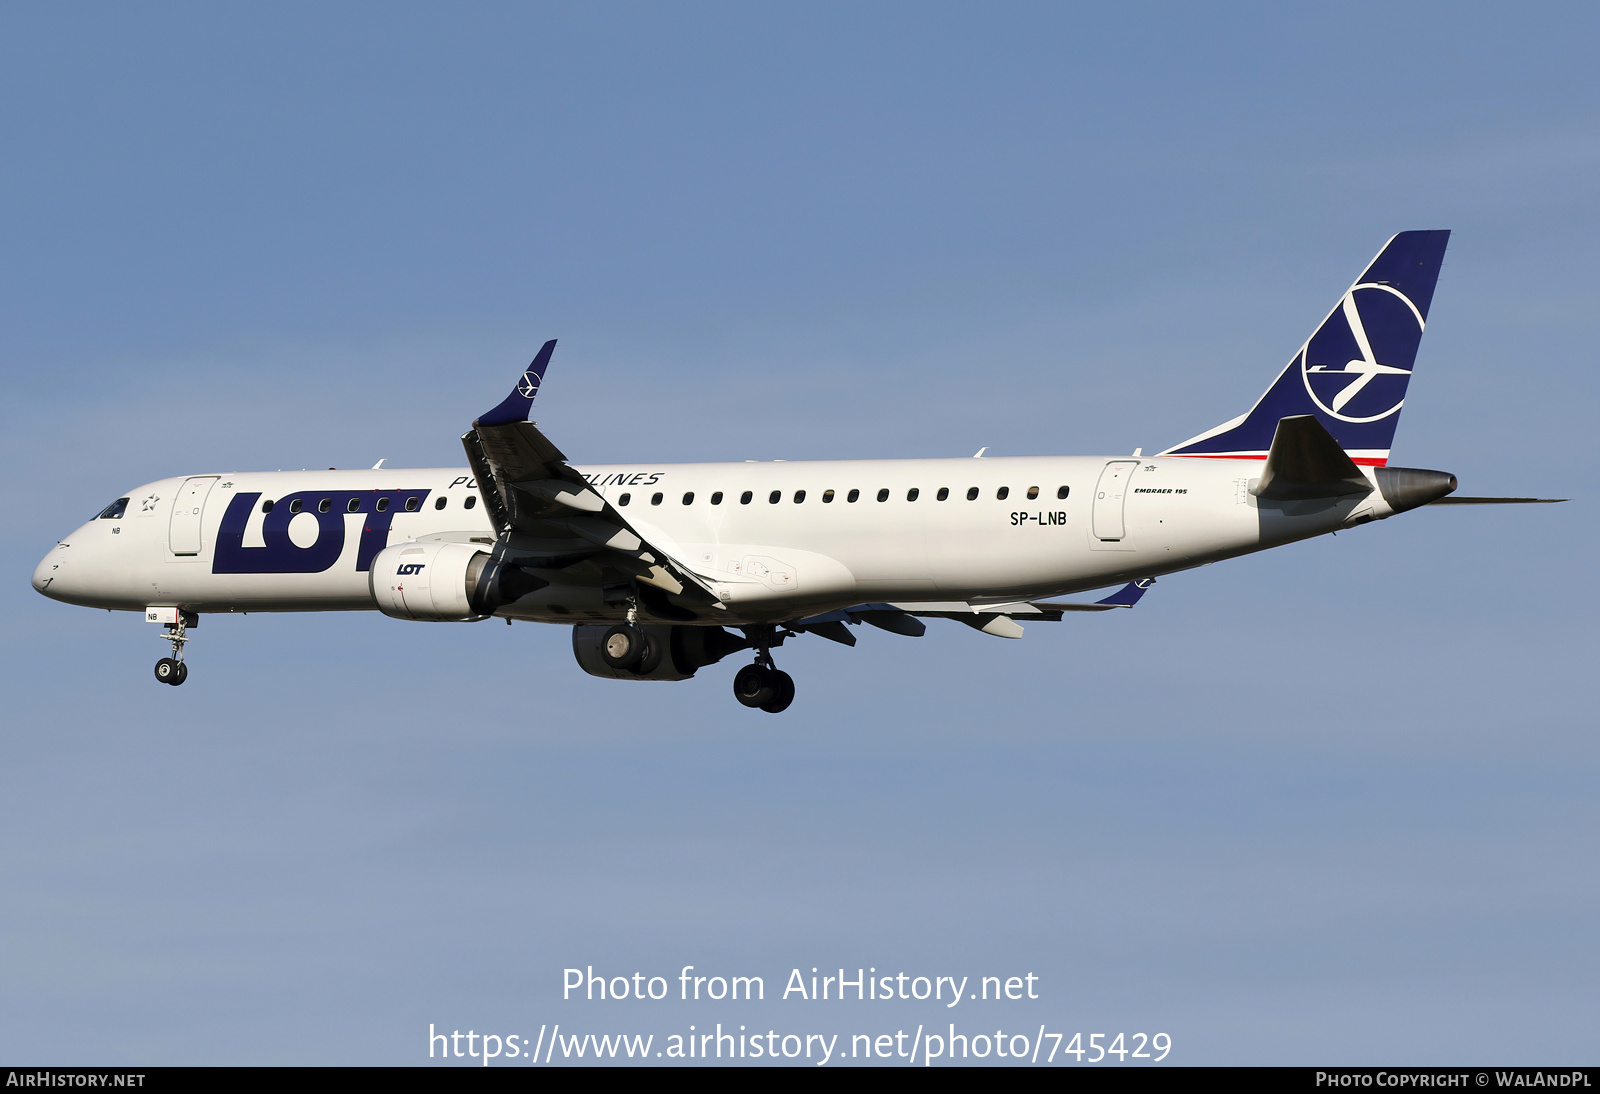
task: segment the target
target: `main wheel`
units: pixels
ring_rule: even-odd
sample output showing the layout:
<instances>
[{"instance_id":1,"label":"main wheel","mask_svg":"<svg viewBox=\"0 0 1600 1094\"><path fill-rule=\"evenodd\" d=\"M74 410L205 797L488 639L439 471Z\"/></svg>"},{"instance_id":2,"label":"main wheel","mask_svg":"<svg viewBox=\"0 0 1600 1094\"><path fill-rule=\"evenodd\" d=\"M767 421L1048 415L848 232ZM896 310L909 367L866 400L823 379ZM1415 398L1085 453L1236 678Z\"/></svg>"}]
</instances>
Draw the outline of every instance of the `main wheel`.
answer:
<instances>
[{"instance_id":1,"label":"main wheel","mask_svg":"<svg viewBox=\"0 0 1600 1094\"><path fill-rule=\"evenodd\" d=\"M776 691L771 673L762 666L755 664L743 666L735 675L733 685L736 698L741 704L751 708L761 708L775 698Z\"/></svg>"},{"instance_id":2,"label":"main wheel","mask_svg":"<svg viewBox=\"0 0 1600 1094\"><path fill-rule=\"evenodd\" d=\"M188 671L186 662L179 661L177 665L177 672L175 678L169 682L174 686L182 685L187 679Z\"/></svg>"},{"instance_id":3,"label":"main wheel","mask_svg":"<svg viewBox=\"0 0 1600 1094\"><path fill-rule=\"evenodd\" d=\"M793 701L795 694L795 686L791 676L780 670L772 670L769 677L774 689L773 698L759 706L763 711L776 714L786 710Z\"/></svg>"},{"instance_id":4,"label":"main wheel","mask_svg":"<svg viewBox=\"0 0 1600 1094\"><path fill-rule=\"evenodd\" d=\"M628 623L610 628L604 635L601 644L601 657L611 669L631 672L636 670L644 657L646 644L643 632Z\"/></svg>"},{"instance_id":5,"label":"main wheel","mask_svg":"<svg viewBox=\"0 0 1600 1094\"><path fill-rule=\"evenodd\" d=\"M183 667L181 663L171 657L164 657L157 661L154 671L156 678L162 683L173 685L180 683L183 675L182 671Z\"/></svg>"}]
</instances>

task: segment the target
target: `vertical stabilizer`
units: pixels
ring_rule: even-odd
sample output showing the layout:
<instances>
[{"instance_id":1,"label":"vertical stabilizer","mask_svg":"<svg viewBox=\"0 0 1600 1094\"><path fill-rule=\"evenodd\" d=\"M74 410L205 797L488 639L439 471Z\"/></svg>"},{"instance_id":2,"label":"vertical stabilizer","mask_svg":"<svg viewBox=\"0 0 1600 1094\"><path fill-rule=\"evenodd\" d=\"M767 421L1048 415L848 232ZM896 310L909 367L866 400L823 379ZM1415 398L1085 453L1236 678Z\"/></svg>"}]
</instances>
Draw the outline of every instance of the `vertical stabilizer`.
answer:
<instances>
[{"instance_id":1,"label":"vertical stabilizer","mask_svg":"<svg viewBox=\"0 0 1600 1094\"><path fill-rule=\"evenodd\" d=\"M1448 230L1403 232L1393 237L1342 298L1251 411L1160 454L1171 456L1265 459L1280 419L1313 414L1355 463L1382 466L1386 463L1449 237Z\"/></svg>"}]
</instances>

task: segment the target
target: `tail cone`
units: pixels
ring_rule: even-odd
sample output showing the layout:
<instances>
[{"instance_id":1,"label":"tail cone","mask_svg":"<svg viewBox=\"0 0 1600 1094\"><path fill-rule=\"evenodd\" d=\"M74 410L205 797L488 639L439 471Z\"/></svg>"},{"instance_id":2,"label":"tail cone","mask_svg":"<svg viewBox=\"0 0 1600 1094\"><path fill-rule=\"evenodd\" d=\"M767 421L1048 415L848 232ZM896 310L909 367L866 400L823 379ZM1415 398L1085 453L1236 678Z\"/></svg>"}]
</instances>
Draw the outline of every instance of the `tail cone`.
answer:
<instances>
[{"instance_id":1,"label":"tail cone","mask_svg":"<svg viewBox=\"0 0 1600 1094\"><path fill-rule=\"evenodd\" d=\"M1440 471L1394 467L1375 468L1377 484L1385 500L1396 513L1420 507L1454 492L1458 484L1455 475Z\"/></svg>"}]
</instances>

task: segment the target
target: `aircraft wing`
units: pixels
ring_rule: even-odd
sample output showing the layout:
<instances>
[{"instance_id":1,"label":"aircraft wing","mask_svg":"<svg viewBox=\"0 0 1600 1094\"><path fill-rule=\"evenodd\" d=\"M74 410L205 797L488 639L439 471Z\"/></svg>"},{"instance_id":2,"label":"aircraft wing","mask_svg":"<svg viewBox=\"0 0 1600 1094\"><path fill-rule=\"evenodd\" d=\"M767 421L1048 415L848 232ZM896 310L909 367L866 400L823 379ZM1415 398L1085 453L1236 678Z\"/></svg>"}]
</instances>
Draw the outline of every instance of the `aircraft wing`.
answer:
<instances>
[{"instance_id":1,"label":"aircraft wing","mask_svg":"<svg viewBox=\"0 0 1600 1094\"><path fill-rule=\"evenodd\" d=\"M1063 603L1016 601L1000 603L946 602L869 603L803 619L792 625L794 629L811 632L852 647L856 641L844 624L866 623L891 632L919 638L927 631L922 618L949 618L998 637L1021 638L1024 632L1019 620L1060 621L1065 612L1097 612L1134 606L1155 579L1143 579L1128 584L1102 600L1091 603Z\"/></svg>"},{"instance_id":2,"label":"aircraft wing","mask_svg":"<svg viewBox=\"0 0 1600 1094\"><path fill-rule=\"evenodd\" d=\"M568 463L565 455L527 418L557 341L547 342L503 402L477 419L462 440L481 495L505 550L541 560L541 565L564 569L573 584L604 585L635 579L696 606L719 604L715 595L697 578L665 552L651 545Z\"/></svg>"}]
</instances>

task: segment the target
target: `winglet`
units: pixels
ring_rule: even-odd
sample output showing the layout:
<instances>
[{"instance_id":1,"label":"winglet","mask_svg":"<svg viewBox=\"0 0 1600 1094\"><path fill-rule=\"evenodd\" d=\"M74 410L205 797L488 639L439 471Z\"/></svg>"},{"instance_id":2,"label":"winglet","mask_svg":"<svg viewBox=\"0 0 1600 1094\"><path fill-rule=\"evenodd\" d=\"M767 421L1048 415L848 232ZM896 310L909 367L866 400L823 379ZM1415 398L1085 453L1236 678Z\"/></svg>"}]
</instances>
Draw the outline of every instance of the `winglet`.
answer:
<instances>
[{"instance_id":1,"label":"winglet","mask_svg":"<svg viewBox=\"0 0 1600 1094\"><path fill-rule=\"evenodd\" d=\"M1133 607L1155 581L1152 577L1131 582L1110 596L1095 603L1115 607Z\"/></svg>"},{"instance_id":2,"label":"winglet","mask_svg":"<svg viewBox=\"0 0 1600 1094\"><path fill-rule=\"evenodd\" d=\"M504 425L527 420L533 400L538 391L557 341L553 339L546 342L505 400L493 409L477 419L474 425Z\"/></svg>"}]
</instances>

